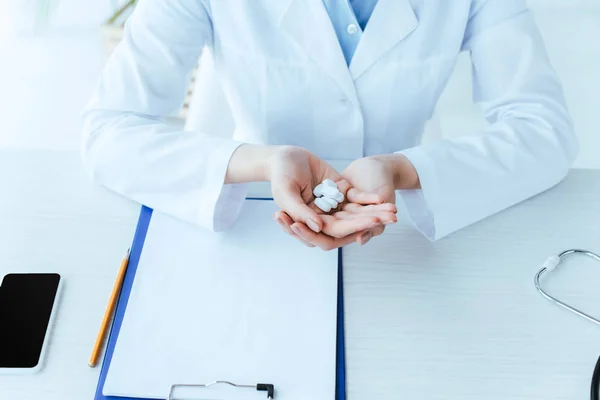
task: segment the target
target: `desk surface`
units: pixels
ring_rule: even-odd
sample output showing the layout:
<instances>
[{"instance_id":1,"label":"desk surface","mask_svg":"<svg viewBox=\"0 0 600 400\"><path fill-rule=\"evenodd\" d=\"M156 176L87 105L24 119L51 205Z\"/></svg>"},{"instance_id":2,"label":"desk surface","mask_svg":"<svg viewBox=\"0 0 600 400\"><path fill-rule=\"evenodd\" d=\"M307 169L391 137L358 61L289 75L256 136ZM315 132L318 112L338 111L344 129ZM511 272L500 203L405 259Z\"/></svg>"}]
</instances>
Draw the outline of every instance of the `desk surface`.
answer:
<instances>
[{"instance_id":1,"label":"desk surface","mask_svg":"<svg viewBox=\"0 0 600 400\"><path fill-rule=\"evenodd\" d=\"M81 162L77 154L69 152L24 151L0 151L0 275L10 272L28 272L49 271L62 273L65 285L44 369L39 374L30 376L0 376L0 399L37 400L78 400L93 399L100 368L90 369L87 364L120 262L131 242L139 210L138 206L94 186L81 168Z\"/></svg>"},{"instance_id":2,"label":"desk surface","mask_svg":"<svg viewBox=\"0 0 600 400\"><path fill-rule=\"evenodd\" d=\"M593 365L600 354L599 328L546 302L533 288L533 275L547 256L575 246L600 251L600 171L574 170L562 184L548 192L435 243L428 242L408 226L400 223L362 249L354 245L345 250L345 288L348 395L349 400L378 399L586 399ZM91 369L86 365L120 260L131 241L140 207L93 185L82 170L77 153L33 151L0 151L0 241L0 274L12 272L60 271L66 283L44 370L35 376L0 376L0 398L25 400L92 399L100 369ZM593 314L600 296L594 285L600 280L600 270L586 260L574 260L545 282L550 291L564 295Z\"/></svg>"},{"instance_id":3,"label":"desk surface","mask_svg":"<svg viewBox=\"0 0 600 400\"><path fill-rule=\"evenodd\" d=\"M584 248L600 253L600 171L573 170L564 182L547 192L435 243L430 242L415 234L412 229L397 225L384 237L369 244L368 249L348 248L344 258L348 389L352 399L441 399L479 400L484 399L571 400L588 398L592 372L600 351L600 327L551 304L536 291L533 282L534 276L548 256L570 248ZM542 282L548 291L600 318L600 265L589 258L568 260Z\"/></svg>"}]
</instances>

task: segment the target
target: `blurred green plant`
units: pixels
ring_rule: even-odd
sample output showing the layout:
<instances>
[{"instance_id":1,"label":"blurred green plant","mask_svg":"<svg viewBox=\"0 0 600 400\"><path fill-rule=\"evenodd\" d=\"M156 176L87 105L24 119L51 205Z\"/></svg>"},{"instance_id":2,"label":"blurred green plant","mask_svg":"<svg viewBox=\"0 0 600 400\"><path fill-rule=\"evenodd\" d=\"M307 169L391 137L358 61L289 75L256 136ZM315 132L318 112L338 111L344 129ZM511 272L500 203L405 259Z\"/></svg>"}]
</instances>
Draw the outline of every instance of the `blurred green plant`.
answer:
<instances>
[{"instance_id":1,"label":"blurred green plant","mask_svg":"<svg viewBox=\"0 0 600 400\"><path fill-rule=\"evenodd\" d=\"M111 25L115 24L123 14L133 8L137 0L128 0L120 7L115 11L107 21L106 24ZM113 5L115 5L115 0L113 0Z\"/></svg>"}]
</instances>

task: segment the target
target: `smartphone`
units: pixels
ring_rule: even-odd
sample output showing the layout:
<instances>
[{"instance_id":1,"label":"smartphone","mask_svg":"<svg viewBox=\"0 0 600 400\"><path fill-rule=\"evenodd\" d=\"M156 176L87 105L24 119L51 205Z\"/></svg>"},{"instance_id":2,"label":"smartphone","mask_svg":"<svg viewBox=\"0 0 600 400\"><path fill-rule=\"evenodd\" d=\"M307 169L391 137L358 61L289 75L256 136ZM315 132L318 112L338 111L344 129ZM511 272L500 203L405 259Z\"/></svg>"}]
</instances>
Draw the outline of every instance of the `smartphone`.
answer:
<instances>
[{"instance_id":1,"label":"smartphone","mask_svg":"<svg viewBox=\"0 0 600 400\"><path fill-rule=\"evenodd\" d=\"M61 275L53 273L34 273L30 274L9 274L4 276L0 289L0 374L36 373L42 368L51 328L56 312L61 286Z\"/></svg>"}]
</instances>

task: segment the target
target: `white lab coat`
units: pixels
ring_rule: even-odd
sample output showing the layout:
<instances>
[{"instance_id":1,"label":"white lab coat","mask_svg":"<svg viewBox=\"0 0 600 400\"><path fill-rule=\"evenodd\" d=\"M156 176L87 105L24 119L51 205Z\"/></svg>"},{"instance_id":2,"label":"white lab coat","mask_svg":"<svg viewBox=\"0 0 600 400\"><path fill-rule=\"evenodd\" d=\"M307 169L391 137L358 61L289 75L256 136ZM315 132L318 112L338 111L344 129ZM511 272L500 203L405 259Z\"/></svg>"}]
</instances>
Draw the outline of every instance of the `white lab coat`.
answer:
<instances>
[{"instance_id":1,"label":"white lab coat","mask_svg":"<svg viewBox=\"0 0 600 400\"><path fill-rule=\"evenodd\" d=\"M222 185L230 156L241 143L289 144L302 146L328 160L351 160L374 154L401 152L415 165L423 189L398 192L418 230L434 241L552 187L564 178L577 152L577 143L560 84L548 60L544 45L524 0L380 0L369 21L349 68L321 0L141 0L126 27L124 39L110 58L84 116L84 161L96 180L112 190L155 209L212 230L226 230L235 220L246 193L246 184ZM466 132L463 137L420 145L422 132L462 50L470 53L473 67L474 100L479 103L489 124L482 132ZM228 107L214 110L193 129L185 130L165 124L166 118L178 112L187 91L190 75L204 47L210 48L218 81ZM217 130L229 112L235 124L232 138ZM210 92L200 94L210 101Z\"/></svg>"}]
</instances>

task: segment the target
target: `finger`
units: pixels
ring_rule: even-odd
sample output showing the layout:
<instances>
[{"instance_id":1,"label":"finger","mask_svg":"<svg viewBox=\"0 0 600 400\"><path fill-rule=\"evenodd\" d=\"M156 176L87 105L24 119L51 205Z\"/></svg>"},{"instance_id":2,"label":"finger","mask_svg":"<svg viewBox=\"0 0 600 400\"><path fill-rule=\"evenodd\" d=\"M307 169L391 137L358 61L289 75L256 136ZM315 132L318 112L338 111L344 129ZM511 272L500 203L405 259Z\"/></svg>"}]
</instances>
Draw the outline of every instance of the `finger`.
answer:
<instances>
[{"instance_id":1,"label":"finger","mask_svg":"<svg viewBox=\"0 0 600 400\"><path fill-rule=\"evenodd\" d=\"M276 211L276 216L282 220L282 221L286 226L286 227L290 228L290 232L291 230L291 226L293 223L294 222L288 214L284 211L278 211L277 213Z\"/></svg>"},{"instance_id":2,"label":"finger","mask_svg":"<svg viewBox=\"0 0 600 400\"><path fill-rule=\"evenodd\" d=\"M373 205L364 205L353 203L347 203L342 207L343 211L348 211L354 213L361 213L382 212L386 212L397 213L397 206L392 203L388 203Z\"/></svg>"},{"instance_id":3,"label":"finger","mask_svg":"<svg viewBox=\"0 0 600 400\"><path fill-rule=\"evenodd\" d=\"M282 221L286 228L286 230L289 230L289 233L300 240L305 244L310 247L316 247L313 245L303 240L292 231L291 226L294 222L285 212L281 211L279 213Z\"/></svg>"},{"instance_id":4,"label":"finger","mask_svg":"<svg viewBox=\"0 0 600 400\"><path fill-rule=\"evenodd\" d=\"M297 188L290 187L281 195L281 206L295 222L302 222L315 232L320 232L322 229L322 222L318 215L317 211L307 205L302 198L300 193Z\"/></svg>"},{"instance_id":5,"label":"finger","mask_svg":"<svg viewBox=\"0 0 600 400\"><path fill-rule=\"evenodd\" d=\"M340 192L346 196L347 192L350 190L351 186L351 184L346 180L342 178L336 181L336 183L337 187Z\"/></svg>"},{"instance_id":6,"label":"finger","mask_svg":"<svg viewBox=\"0 0 600 400\"><path fill-rule=\"evenodd\" d=\"M293 221L286 213L282 211L277 211L274 216L275 219L285 232L289 234L303 243L309 247L315 247L315 245L305 241L293 232L291 228Z\"/></svg>"},{"instance_id":7,"label":"finger","mask_svg":"<svg viewBox=\"0 0 600 400\"><path fill-rule=\"evenodd\" d=\"M314 248L316 246L312 244L305 241L297 235L288 227L279 219L277 219L277 222L282 226L283 230L290 234L292 237L308 247Z\"/></svg>"},{"instance_id":8,"label":"finger","mask_svg":"<svg viewBox=\"0 0 600 400\"><path fill-rule=\"evenodd\" d=\"M333 216L327 215L321 215L323 222L323 228L322 232L327 235L336 238L342 238L357 232L373 228L382 223L377 217L363 216L362 218L346 219L338 219Z\"/></svg>"},{"instance_id":9,"label":"finger","mask_svg":"<svg viewBox=\"0 0 600 400\"><path fill-rule=\"evenodd\" d=\"M359 233L354 233L343 238L334 238L322 233L316 233L309 229L304 224L298 223L294 223L292 226L292 230L302 239L315 245L323 250L328 251L350 244L356 241L356 239Z\"/></svg>"},{"instance_id":10,"label":"finger","mask_svg":"<svg viewBox=\"0 0 600 400\"><path fill-rule=\"evenodd\" d=\"M389 212L366 212L362 213L362 212L357 213L345 211L338 211L331 215L338 219L353 219L360 218L364 216L375 217L379 219L381 223L385 225L397 222L397 217L395 213Z\"/></svg>"},{"instance_id":11,"label":"finger","mask_svg":"<svg viewBox=\"0 0 600 400\"><path fill-rule=\"evenodd\" d=\"M331 215L338 219L349 219L354 217L358 215L356 214L351 212L345 211L338 211Z\"/></svg>"},{"instance_id":12,"label":"finger","mask_svg":"<svg viewBox=\"0 0 600 400\"><path fill-rule=\"evenodd\" d=\"M341 212L336 212L333 216L339 219L354 219L361 218L365 216L378 218L383 225L387 225L395 223L398 221L396 214L389 212L377 212L355 213L343 211Z\"/></svg>"},{"instance_id":13,"label":"finger","mask_svg":"<svg viewBox=\"0 0 600 400\"><path fill-rule=\"evenodd\" d=\"M385 201L382 195L375 193L364 192L360 191L355 188L350 188L346 195L348 202L352 203L367 204L381 204Z\"/></svg>"},{"instance_id":14,"label":"finger","mask_svg":"<svg viewBox=\"0 0 600 400\"><path fill-rule=\"evenodd\" d=\"M286 223L286 222L283 217L284 214L285 214L287 218L287 214L284 213L280 211L279 211L274 214L274 218L276 222L280 225L283 230L293 236L296 236L292 230L291 229L291 224Z\"/></svg>"},{"instance_id":15,"label":"finger","mask_svg":"<svg viewBox=\"0 0 600 400\"><path fill-rule=\"evenodd\" d=\"M372 229L371 230L372 234L373 232L373 237L379 236L385 232L386 226L385 225L381 225Z\"/></svg>"},{"instance_id":16,"label":"finger","mask_svg":"<svg viewBox=\"0 0 600 400\"><path fill-rule=\"evenodd\" d=\"M357 243L362 246L369 242L372 237L373 237L373 233L371 231L367 231L363 233L359 234L356 240Z\"/></svg>"},{"instance_id":17,"label":"finger","mask_svg":"<svg viewBox=\"0 0 600 400\"><path fill-rule=\"evenodd\" d=\"M356 240L359 245L363 246L367 243L373 238L380 235L384 232L385 228L385 226L381 225L377 227L361 233L362 234L358 235Z\"/></svg>"}]
</instances>

